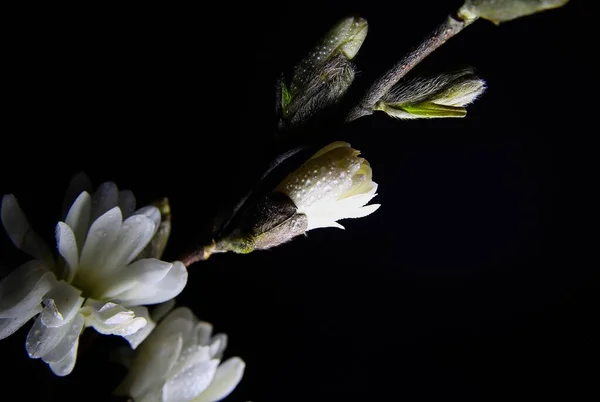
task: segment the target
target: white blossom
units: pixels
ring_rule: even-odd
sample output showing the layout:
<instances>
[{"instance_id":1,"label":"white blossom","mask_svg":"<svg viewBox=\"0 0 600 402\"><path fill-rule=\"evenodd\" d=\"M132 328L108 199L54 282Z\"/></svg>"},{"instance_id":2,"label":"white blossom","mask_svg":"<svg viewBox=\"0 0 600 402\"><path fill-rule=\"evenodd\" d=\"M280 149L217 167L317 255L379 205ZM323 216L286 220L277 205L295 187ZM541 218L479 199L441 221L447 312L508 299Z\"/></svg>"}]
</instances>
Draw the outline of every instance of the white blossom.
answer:
<instances>
[{"instance_id":1,"label":"white blossom","mask_svg":"<svg viewBox=\"0 0 600 402\"><path fill-rule=\"evenodd\" d=\"M230 394L241 380L245 367L245 362L238 357L233 357L221 363L222 355L227 345L227 336L223 334L212 335L212 325L197 319L190 309L182 306L168 314L138 348L130 364L128 374L116 391L117 395L130 396L136 402L213 402L222 400ZM158 322L158 317L154 317Z\"/></svg>"},{"instance_id":2,"label":"white blossom","mask_svg":"<svg viewBox=\"0 0 600 402\"><path fill-rule=\"evenodd\" d=\"M334 142L320 150L299 168L282 181L276 190L285 194L292 200L297 208L297 214L304 214L308 219L308 226L306 230L324 227L331 227L344 228L337 221L343 219L364 217L379 209L379 204L366 205L371 199L375 197L378 185L372 181L372 171L370 165L365 159L358 156L360 152L354 149L347 142Z\"/></svg>"},{"instance_id":3,"label":"white blossom","mask_svg":"<svg viewBox=\"0 0 600 402\"><path fill-rule=\"evenodd\" d=\"M119 191L114 183L108 182L100 185L92 197L87 191L80 192L68 210L63 220L56 225L56 245L59 256L54 258L49 248L32 229L13 195L5 195L2 200L2 222L12 242L19 248L35 258L14 270L0 282L0 340L12 334L33 317L37 317L27 336L26 349L30 357L39 358L48 363L56 375L63 376L71 373L76 359L79 336L84 328L90 326L100 333L124 336L134 349L151 330L154 325L148 318L148 311L143 305L160 303L176 297L183 289L187 281L187 271L181 262L170 263L151 258L134 260L151 240L160 223L160 211L155 207L145 207L135 211L135 198L130 191ZM85 180L79 175L72 181L71 194L78 183Z\"/></svg>"}]
</instances>

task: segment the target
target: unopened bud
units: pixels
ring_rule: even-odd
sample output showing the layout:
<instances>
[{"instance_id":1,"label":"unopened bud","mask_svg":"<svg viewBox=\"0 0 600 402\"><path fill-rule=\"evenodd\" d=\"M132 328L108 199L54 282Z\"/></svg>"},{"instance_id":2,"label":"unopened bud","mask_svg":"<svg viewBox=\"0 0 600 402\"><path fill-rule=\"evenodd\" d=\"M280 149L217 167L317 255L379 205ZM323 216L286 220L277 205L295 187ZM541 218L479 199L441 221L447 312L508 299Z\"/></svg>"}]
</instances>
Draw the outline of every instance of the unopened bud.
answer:
<instances>
[{"instance_id":1,"label":"unopened bud","mask_svg":"<svg viewBox=\"0 0 600 402\"><path fill-rule=\"evenodd\" d=\"M293 77L287 86L283 79L278 84L279 97L281 104L277 106L281 109L282 126L297 126L325 108L338 102L348 90L355 77L355 68L350 61L355 57L366 37L368 29L368 23L361 17L348 17L343 19L330 30L307 56L294 69Z\"/></svg>"},{"instance_id":2,"label":"unopened bud","mask_svg":"<svg viewBox=\"0 0 600 402\"><path fill-rule=\"evenodd\" d=\"M570 0L466 0L464 4L457 14L472 18L475 16L485 19L497 24L550 9L557 8L565 5Z\"/></svg>"},{"instance_id":3,"label":"unopened bud","mask_svg":"<svg viewBox=\"0 0 600 402\"><path fill-rule=\"evenodd\" d=\"M432 118L464 117L467 112L465 106L476 100L486 89L485 81L473 74L472 70L468 69L452 73L441 74L427 78L415 78L405 82L401 81L375 105L374 109L383 111L393 117L403 119Z\"/></svg>"}]
</instances>

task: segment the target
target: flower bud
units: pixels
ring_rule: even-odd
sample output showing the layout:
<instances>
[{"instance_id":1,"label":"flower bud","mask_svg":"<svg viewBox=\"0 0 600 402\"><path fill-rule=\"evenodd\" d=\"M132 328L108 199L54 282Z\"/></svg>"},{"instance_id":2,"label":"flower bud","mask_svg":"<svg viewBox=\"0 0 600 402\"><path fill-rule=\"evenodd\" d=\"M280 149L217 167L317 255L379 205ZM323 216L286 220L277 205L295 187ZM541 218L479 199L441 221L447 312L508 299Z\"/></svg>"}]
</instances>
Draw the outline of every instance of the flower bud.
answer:
<instances>
[{"instance_id":1,"label":"flower bud","mask_svg":"<svg viewBox=\"0 0 600 402\"><path fill-rule=\"evenodd\" d=\"M427 78L416 78L406 81L402 81L397 84L375 105L374 109L383 111L393 117L402 119L463 117L467 114L465 106L476 100L486 89L485 81L474 75L472 70L466 69L453 73L440 74L436 76Z\"/></svg>"},{"instance_id":2,"label":"flower bud","mask_svg":"<svg viewBox=\"0 0 600 402\"><path fill-rule=\"evenodd\" d=\"M467 16L470 20L477 16L498 24L546 10L560 7L565 5L570 0L466 0L464 4L459 11L459 15Z\"/></svg>"},{"instance_id":3,"label":"flower bud","mask_svg":"<svg viewBox=\"0 0 600 402\"><path fill-rule=\"evenodd\" d=\"M290 90L292 94L298 92L310 82L313 76L319 75L321 67L329 60L340 54L347 60L351 60L355 57L366 37L368 30L368 24L366 20L360 17L346 17L337 23L321 40L309 54L306 58L301 61L294 69L294 74L290 86Z\"/></svg>"},{"instance_id":4,"label":"flower bud","mask_svg":"<svg viewBox=\"0 0 600 402\"><path fill-rule=\"evenodd\" d=\"M275 189L245 211L238 226L229 236L216 242L217 251L233 251L239 253L247 253L257 249L267 249L288 241L309 230L325 227L343 228L337 221L343 219L365 217L379 208L380 204L366 205L376 194L377 185L372 179L372 171L367 161L359 156L360 152L351 148L349 143L335 142L323 148L297 169L286 177Z\"/></svg>"},{"instance_id":5,"label":"flower bud","mask_svg":"<svg viewBox=\"0 0 600 402\"><path fill-rule=\"evenodd\" d=\"M279 125L285 128L298 126L320 111L338 102L348 89L354 80L355 72L354 65L349 61L354 58L365 39L368 29L368 23L361 17L348 17L343 19L330 30L307 56L295 67L292 79L288 86L282 79L278 84L278 97L280 101L279 108L282 120Z\"/></svg>"}]
</instances>

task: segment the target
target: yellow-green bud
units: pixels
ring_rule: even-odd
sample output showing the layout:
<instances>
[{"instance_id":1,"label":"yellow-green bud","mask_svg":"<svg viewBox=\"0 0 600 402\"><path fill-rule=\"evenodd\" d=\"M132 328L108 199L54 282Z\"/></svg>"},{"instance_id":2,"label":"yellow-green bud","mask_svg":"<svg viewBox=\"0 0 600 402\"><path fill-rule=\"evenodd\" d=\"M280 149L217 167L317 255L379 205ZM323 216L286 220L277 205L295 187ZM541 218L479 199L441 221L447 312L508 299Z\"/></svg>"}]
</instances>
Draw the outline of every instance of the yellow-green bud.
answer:
<instances>
[{"instance_id":1,"label":"yellow-green bud","mask_svg":"<svg viewBox=\"0 0 600 402\"><path fill-rule=\"evenodd\" d=\"M546 10L560 7L565 5L570 0L466 0L464 4L458 12L459 15L470 16L477 16L497 24Z\"/></svg>"}]
</instances>

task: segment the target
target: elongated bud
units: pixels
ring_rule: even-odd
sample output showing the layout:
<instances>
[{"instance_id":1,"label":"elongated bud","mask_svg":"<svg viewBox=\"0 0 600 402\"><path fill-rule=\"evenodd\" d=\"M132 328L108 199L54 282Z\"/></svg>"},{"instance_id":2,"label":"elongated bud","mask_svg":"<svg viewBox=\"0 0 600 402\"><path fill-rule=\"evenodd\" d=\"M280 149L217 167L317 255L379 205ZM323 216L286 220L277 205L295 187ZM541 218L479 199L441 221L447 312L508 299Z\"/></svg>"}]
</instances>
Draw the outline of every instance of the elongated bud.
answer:
<instances>
[{"instance_id":1,"label":"elongated bud","mask_svg":"<svg viewBox=\"0 0 600 402\"><path fill-rule=\"evenodd\" d=\"M457 14L471 18L478 17L485 19L497 24L550 9L558 8L567 4L569 0L466 0L464 4Z\"/></svg>"},{"instance_id":2,"label":"elongated bud","mask_svg":"<svg viewBox=\"0 0 600 402\"><path fill-rule=\"evenodd\" d=\"M169 202L167 198L158 200L151 204L159 209L161 216L161 220L152 239L148 244L136 258L137 259L153 258L160 259L167 245L171 230L171 212Z\"/></svg>"},{"instance_id":3,"label":"elongated bud","mask_svg":"<svg viewBox=\"0 0 600 402\"><path fill-rule=\"evenodd\" d=\"M320 74L320 68L328 61L336 56L341 54L345 60L352 60L356 55L366 37L368 30L368 25L366 20L360 17L346 17L337 23L321 40L309 54L306 58L301 61L294 69L294 75L290 84L290 92L296 93L309 83L313 76Z\"/></svg>"},{"instance_id":4,"label":"elongated bud","mask_svg":"<svg viewBox=\"0 0 600 402\"><path fill-rule=\"evenodd\" d=\"M294 69L293 77L287 86L284 79L278 83L278 98L280 102L278 106L282 120L280 124L281 128L298 126L322 110L338 102L348 90L355 77L355 68L350 61L355 57L366 37L368 29L368 23L361 17L347 17L338 22L321 40L318 44Z\"/></svg>"},{"instance_id":5,"label":"elongated bud","mask_svg":"<svg viewBox=\"0 0 600 402\"><path fill-rule=\"evenodd\" d=\"M288 175L277 187L244 212L242 218L234 231L223 239L217 241L215 251L233 251L239 253L247 253L257 249L267 249L286 242L312 229L327 227L343 228L337 221L343 219L365 217L379 208L379 204L367 205L372 198L376 196L377 184L372 181L372 171L367 161L359 156L360 152L352 148L346 142L335 142L323 148L297 169Z\"/></svg>"},{"instance_id":6,"label":"elongated bud","mask_svg":"<svg viewBox=\"0 0 600 402\"><path fill-rule=\"evenodd\" d=\"M382 111L393 117L403 119L432 118L464 117L467 112L465 106L476 100L486 89L485 81L474 75L472 69L466 69L457 72L441 74L427 78L416 78L398 83L375 105L374 109Z\"/></svg>"}]
</instances>

